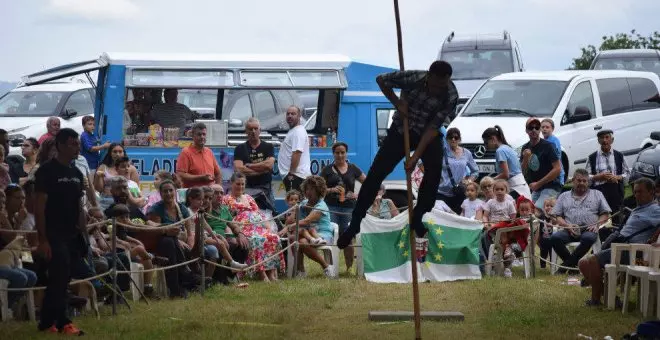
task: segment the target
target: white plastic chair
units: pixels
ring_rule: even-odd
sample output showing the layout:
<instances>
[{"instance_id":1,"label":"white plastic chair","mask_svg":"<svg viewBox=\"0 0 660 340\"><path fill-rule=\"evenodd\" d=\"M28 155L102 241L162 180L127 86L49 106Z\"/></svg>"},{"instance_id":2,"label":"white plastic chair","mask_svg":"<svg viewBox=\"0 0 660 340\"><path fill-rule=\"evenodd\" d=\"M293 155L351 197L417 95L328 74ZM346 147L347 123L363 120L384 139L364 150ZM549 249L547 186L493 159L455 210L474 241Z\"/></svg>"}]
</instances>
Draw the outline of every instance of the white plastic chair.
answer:
<instances>
[{"instance_id":1,"label":"white plastic chair","mask_svg":"<svg viewBox=\"0 0 660 340\"><path fill-rule=\"evenodd\" d=\"M554 265L558 261L558 257L556 253L553 248L551 255L551 262L550 269L552 275L556 274L557 270L558 270L558 266ZM598 236L598 232L597 235L596 240L591 247L591 251L595 254L601 251L602 245L600 238ZM569 252L573 252L580 244L580 242L571 242L565 245ZM599 230L602 228L609 228L613 225L610 218L605 224L599 226ZM556 228L554 228L554 232L557 232L559 230Z\"/></svg>"},{"instance_id":2,"label":"white plastic chair","mask_svg":"<svg viewBox=\"0 0 660 340\"><path fill-rule=\"evenodd\" d=\"M650 245L647 249L649 253L649 266L640 266L634 265L628 266L626 273L626 280L624 296L624 304L623 313L625 314L627 310L628 295L631 277L635 277L638 278L638 302L640 310L643 314L643 317L647 317L651 306L649 302L651 297L650 286L650 272L658 272L660 269L660 250L650 248ZM631 252L631 257L635 254Z\"/></svg>"},{"instance_id":3,"label":"white plastic chair","mask_svg":"<svg viewBox=\"0 0 660 340\"><path fill-rule=\"evenodd\" d=\"M642 252L644 260L649 259L652 249L650 244L630 244L629 257L631 265L626 267L626 278L624 288L623 299L622 314L626 314L628 311L629 296L632 277L638 278L637 285L638 303L640 311L643 311L648 303L644 297L643 292L644 290L648 291L648 287L645 286L644 283L648 284L648 272L654 271L650 267L634 265L637 252ZM649 263L652 266L656 263Z\"/></svg>"},{"instance_id":4,"label":"white plastic chair","mask_svg":"<svg viewBox=\"0 0 660 340\"><path fill-rule=\"evenodd\" d=\"M130 285L132 298L134 302L138 302L141 298L140 291L144 292L144 273L136 271L144 271L144 267L141 263L131 262L130 267L132 281Z\"/></svg>"},{"instance_id":5,"label":"white plastic chair","mask_svg":"<svg viewBox=\"0 0 660 340\"><path fill-rule=\"evenodd\" d=\"M630 244L613 243L610 248L611 250L611 255L610 263L605 265L604 272L604 301L608 309L614 310L616 305L615 303L616 299L617 281L619 273L625 273L628 265L621 263L622 255L623 251L630 251Z\"/></svg>"},{"instance_id":6,"label":"white plastic chair","mask_svg":"<svg viewBox=\"0 0 660 340\"><path fill-rule=\"evenodd\" d=\"M523 225L497 229L492 243L489 248L487 262L484 267L487 275L491 276L495 275L502 276L504 271L504 265L502 261L504 249L501 249L500 239L502 234L510 232L529 229L529 224L525 224ZM528 239L528 245L525 250L523 262L525 274L525 278L531 278L531 261L532 255L529 243L533 242L533 234L531 230ZM535 223L535 228L539 228L538 227Z\"/></svg>"},{"instance_id":7,"label":"white plastic chair","mask_svg":"<svg viewBox=\"0 0 660 340\"><path fill-rule=\"evenodd\" d=\"M653 272L649 273L649 282L655 284L655 290L650 291L655 293L656 314L656 318L660 320L660 272Z\"/></svg>"},{"instance_id":8,"label":"white plastic chair","mask_svg":"<svg viewBox=\"0 0 660 340\"><path fill-rule=\"evenodd\" d=\"M326 245L318 247L316 249L323 252L325 261L329 264L334 266L337 273L339 269L338 267L339 263L339 255L340 249L333 243L336 243L339 237L338 226L335 222L331 222L333 229L333 239L332 241L333 245Z\"/></svg>"},{"instance_id":9,"label":"white plastic chair","mask_svg":"<svg viewBox=\"0 0 660 340\"><path fill-rule=\"evenodd\" d=\"M361 234L357 234L356 237L356 243L355 241L356 246L355 250L356 260L356 272L358 277L364 277L364 263L362 246L361 239Z\"/></svg>"}]
</instances>

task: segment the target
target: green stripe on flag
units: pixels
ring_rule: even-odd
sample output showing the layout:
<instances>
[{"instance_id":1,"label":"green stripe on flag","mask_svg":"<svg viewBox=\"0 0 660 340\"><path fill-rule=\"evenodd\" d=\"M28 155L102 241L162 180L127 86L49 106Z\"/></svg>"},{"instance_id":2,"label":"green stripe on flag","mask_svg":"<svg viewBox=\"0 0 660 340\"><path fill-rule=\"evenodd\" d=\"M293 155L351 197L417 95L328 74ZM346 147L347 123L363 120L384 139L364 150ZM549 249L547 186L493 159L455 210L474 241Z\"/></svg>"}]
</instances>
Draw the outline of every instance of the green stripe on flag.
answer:
<instances>
[{"instance_id":1,"label":"green stripe on flag","mask_svg":"<svg viewBox=\"0 0 660 340\"><path fill-rule=\"evenodd\" d=\"M364 269L365 273L373 273L398 267L410 260L409 244L409 228L405 228L394 231L378 233L362 233L361 240L364 253Z\"/></svg>"},{"instance_id":2,"label":"green stripe on flag","mask_svg":"<svg viewBox=\"0 0 660 340\"><path fill-rule=\"evenodd\" d=\"M447 226L443 226L432 224L426 224L429 231L427 235L429 241L426 261L438 264L479 264L479 253L478 248L480 244L481 229L468 229L454 228Z\"/></svg>"}]
</instances>

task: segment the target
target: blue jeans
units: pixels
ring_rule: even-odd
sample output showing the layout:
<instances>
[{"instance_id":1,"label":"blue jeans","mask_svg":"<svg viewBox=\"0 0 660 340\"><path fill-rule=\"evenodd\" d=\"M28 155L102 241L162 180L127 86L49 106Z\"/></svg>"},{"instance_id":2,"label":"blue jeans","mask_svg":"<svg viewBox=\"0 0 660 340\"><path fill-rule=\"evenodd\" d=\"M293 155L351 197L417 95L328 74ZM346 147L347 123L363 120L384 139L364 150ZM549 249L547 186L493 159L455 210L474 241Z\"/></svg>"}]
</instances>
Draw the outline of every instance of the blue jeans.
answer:
<instances>
[{"instance_id":1,"label":"blue jeans","mask_svg":"<svg viewBox=\"0 0 660 340\"><path fill-rule=\"evenodd\" d=\"M569 266L576 266L578 262L588 251L598 238L598 234L584 230L579 237L574 236L564 229L552 234L550 238L550 243L557 254L563 261L564 265ZM571 255L565 245L571 242L580 242L579 245Z\"/></svg>"},{"instance_id":2,"label":"blue jeans","mask_svg":"<svg viewBox=\"0 0 660 340\"><path fill-rule=\"evenodd\" d=\"M348 227L351 221L351 215L354 209L329 205L328 207L331 212L330 215L332 222L337 224L338 228L339 234L343 233Z\"/></svg>"},{"instance_id":3,"label":"blue jeans","mask_svg":"<svg viewBox=\"0 0 660 340\"><path fill-rule=\"evenodd\" d=\"M37 278L36 274L30 270L19 268L14 268L0 267L0 279L3 279L9 281L9 285L8 288L27 288L32 287L36 284ZM10 307L19 299L23 292L11 291L8 294L8 306Z\"/></svg>"}]
</instances>

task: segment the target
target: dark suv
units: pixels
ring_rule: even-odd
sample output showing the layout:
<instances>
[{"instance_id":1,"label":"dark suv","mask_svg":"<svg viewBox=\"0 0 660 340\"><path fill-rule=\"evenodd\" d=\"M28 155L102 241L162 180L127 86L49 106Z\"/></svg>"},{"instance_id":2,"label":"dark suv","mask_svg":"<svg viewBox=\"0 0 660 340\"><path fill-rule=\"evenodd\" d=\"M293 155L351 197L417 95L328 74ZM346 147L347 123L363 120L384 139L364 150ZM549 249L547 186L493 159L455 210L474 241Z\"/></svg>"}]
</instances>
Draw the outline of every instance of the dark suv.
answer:
<instances>
[{"instance_id":1,"label":"dark suv","mask_svg":"<svg viewBox=\"0 0 660 340\"><path fill-rule=\"evenodd\" d=\"M631 182L642 177L646 177L655 180L660 174L660 143L660 131L650 133L650 138L656 142L656 144L640 151L636 159L631 168L631 173L630 180Z\"/></svg>"}]
</instances>

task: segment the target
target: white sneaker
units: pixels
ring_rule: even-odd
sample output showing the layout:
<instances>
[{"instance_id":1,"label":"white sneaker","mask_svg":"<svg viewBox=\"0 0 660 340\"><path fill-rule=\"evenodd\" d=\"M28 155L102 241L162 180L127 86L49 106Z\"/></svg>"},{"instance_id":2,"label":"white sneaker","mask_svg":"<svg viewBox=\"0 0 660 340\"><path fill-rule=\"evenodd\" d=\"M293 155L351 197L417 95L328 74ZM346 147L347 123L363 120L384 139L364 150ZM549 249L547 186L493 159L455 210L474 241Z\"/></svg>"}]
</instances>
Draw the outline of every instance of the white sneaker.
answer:
<instances>
[{"instance_id":1,"label":"white sneaker","mask_svg":"<svg viewBox=\"0 0 660 340\"><path fill-rule=\"evenodd\" d=\"M330 265L324 269L324 273L326 277L331 279L335 277L334 266Z\"/></svg>"},{"instance_id":2,"label":"white sneaker","mask_svg":"<svg viewBox=\"0 0 660 340\"><path fill-rule=\"evenodd\" d=\"M230 267L236 269L243 269L248 267L248 265L246 264L240 263L234 260L232 260L230 264Z\"/></svg>"},{"instance_id":3,"label":"white sneaker","mask_svg":"<svg viewBox=\"0 0 660 340\"><path fill-rule=\"evenodd\" d=\"M523 266L523 262L521 261L517 258L514 261L513 259L512 266L515 267L521 267Z\"/></svg>"},{"instance_id":4,"label":"white sneaker","mask_svg":"<svg viewBox=\"0 0 660 340\"><path fill-rule=\"evenodd\" d=\"M510 268L505 268L504 271L504 277L507 278L511 278L512 276L512 272Z\"/></svg>"}]
</instances>

